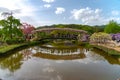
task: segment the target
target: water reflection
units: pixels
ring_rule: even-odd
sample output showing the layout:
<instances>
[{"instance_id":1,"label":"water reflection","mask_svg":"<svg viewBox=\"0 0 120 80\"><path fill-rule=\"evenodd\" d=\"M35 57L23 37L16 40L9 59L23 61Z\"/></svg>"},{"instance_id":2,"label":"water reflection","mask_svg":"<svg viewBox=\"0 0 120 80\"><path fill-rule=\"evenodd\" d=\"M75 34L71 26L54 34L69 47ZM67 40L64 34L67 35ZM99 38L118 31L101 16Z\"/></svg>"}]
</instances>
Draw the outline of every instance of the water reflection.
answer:
<instances>
[{"instance_id":1,"label":"water reflection","mask_svg":"<svg viewBox=\"0 0 120 80\"><path fill-rule=\"evenodd\" d=\"M119 78L120 74L120 58L116 58L116 57L104 54L105 53L101 51L96 49L87 49L84 47L80 47L65 49L51 48L38 46L34 46L20 51L16 53L4 58L0 58L0 78L2 78L4 80L89 80L111 80ZM97 76L92 76L95 75Z\"/></svg>"},{"instance_id":2,"label":"water reflection","mask_svg":"<svg viewBox=\"0 0 120 80\"><path fill-rule=\"evenodd\" d=\"M103 51L101 51L97 49L94 48L92 51L93 51L99 55L104 57L110 64L120 64L120 55L119 57L115 56L112 56L108 54Z\"/></svg>"},{"instance_id":3,"label":"water reflection","mask_svg":"<svg viewBox=\"0 0 120 80\"><path fill-rule=\"evenodd\" d=\"M78 59L82 59L86 57L84 53L85 49L80 48L66 49L59 49L55 48L41 47L34 47L33 50L36 51L36 54L33 54L33 56L43 58L49 59L60 60L67 60Z\"/></svg>"},{"instance_id":4,"label":"water reflection","mask_svg":"<svg viewBox=\"0 0 120 80\"><path fill-rule=\"evenodd\" d=\"M36 53L40 52L41 53L47 54L58 55L70 55L79 54L83 52L83 50L78 49L80 48L76 48L70 49L72 48L67 49L53 48L46 47L42 47L36 46L38 47L31 48L36 51Z\"/></svg>"},{"instance_id":5,"label":"water reflection","mask_svg":"<svg viewBox=\"0 0 120 80\"><path fill-rule=\"evenodd\" d=\"M97 49L86 49L82 47L70 49L62 49L52 48L44 47L36 46L34 47L28 48L18 52L19 53L16 53L8 57L4 58L0 58L0 66L2 69L6 69L6 68L10 70L12 72L13 72L18 69L19 69L23 62L21 61L27 61L27 60L32 58L30 57L37 57L49 59L58 60L68 60L79 59L83 59L81 60L77 60L77 61L85 63L87 63L91 61L93 62L94 61L96 62L102 60L102 61L106 61L106 60L111 64L120 64L120 58L117 58L109 55L103 54L104 52Z\"/></svg>"},{"instance_id":6,"label":"water reflection","mask_svg":"<svg viewBox=\"0 0 120 80\"><path fill-rule=\"evenodd\" d=\"M22 61L23 57L22 54L17 53L15 54L14 54L8 57L4 58L0 58L0 68L4 69L8 69L9 71L13 72L20 68L21 64L22 66Z\"/></svg>"}]
</instances>

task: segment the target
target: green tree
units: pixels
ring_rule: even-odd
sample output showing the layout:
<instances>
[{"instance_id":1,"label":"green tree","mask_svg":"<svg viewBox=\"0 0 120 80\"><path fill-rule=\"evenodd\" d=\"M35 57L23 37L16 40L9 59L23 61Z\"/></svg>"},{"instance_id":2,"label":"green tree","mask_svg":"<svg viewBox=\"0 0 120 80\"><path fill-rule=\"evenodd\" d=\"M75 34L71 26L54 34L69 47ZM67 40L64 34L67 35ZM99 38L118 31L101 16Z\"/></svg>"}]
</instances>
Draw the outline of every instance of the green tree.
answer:
<instances>
[{"instance_id":1,"label":"green tree","mask_svg":"<svg viewBox=\"0 0 120 80\"><path fill-rule=\"evenodd\" d=\"M118 23L113 20L111 20L106 26L104 30L104 32L109 33L116 33L120 32L120 27Z\"/></svg>"},{"instance_id":2,"label":"green tree","mask_svg":"<svg viewBox=\"0 0 120 80\"><path fill-rule=\"evenodd\" d=\"M3 41L10 40L22 37L23 35L21 30L20 29L21 24L19 19L17 19L11 15L9 16L8 16L4 19L0 20L0 26L2 26L2 34L3 32L2 37Z\"/></svg>"}]
</instances>

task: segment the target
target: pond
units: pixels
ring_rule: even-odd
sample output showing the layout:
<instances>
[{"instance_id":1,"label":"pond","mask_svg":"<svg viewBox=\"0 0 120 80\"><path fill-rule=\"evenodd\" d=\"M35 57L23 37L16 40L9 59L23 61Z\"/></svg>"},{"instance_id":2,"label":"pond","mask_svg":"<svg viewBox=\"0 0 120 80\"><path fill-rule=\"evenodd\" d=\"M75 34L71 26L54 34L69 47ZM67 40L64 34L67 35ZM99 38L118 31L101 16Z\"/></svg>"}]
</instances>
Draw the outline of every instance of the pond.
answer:
<instances>
[{"instance_id":1,"label":"pond","mask_svg":"<svg viewBox=\"0 0 120 80\"><path fill-rule=\"evenodd\" d=\"M91 48L80 47L66 48L54 48L49 45L48 47L47 47L39 45L37 46L30 47L26 49L24 49L22 50L3 58L1 56L0 61L0 79L5 80L119 80L120 76L120 58L112 57L114 56L106 55L108 54L99 50Z\"/></svg>"}]
</instances>

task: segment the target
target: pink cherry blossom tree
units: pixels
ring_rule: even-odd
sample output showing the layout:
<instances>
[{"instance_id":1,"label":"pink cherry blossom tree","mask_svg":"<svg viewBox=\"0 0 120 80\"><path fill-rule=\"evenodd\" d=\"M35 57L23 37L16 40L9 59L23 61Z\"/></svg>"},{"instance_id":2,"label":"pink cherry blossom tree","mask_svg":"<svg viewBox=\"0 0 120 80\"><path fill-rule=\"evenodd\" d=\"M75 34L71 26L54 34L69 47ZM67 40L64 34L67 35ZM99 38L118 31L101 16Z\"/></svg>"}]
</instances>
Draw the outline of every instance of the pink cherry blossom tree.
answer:
<instances>
[{"instance_id":1,"label":"pink cherry blossom tree","mask_svg":"<svg viewBox=\"0 0 120 80\"><path fill-rule=\"evenodd\" d=\"M27 23L22 23L21 29L23 33L26 40L30 40L32 37L32 31L35 30L35 27Z\"/></svg>"}]
</instances>

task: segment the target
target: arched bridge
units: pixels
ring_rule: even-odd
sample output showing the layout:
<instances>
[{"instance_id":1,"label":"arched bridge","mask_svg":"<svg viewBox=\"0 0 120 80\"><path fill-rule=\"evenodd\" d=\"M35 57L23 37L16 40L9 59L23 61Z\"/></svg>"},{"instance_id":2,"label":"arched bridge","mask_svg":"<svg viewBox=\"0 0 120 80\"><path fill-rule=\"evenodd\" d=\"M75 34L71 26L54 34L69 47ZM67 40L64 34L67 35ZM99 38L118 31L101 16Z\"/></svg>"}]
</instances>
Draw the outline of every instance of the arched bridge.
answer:
<instances>
[{"instance_id":1,"label":"arched bridge","mask_svg":"<svg viewBox=\"0 0 120 80\"><path fill-rule=\"evenodd\" d=\"M87 31L75 29L69 28L40 28L42 29L34 30L33 33L34 33L36 38L37 38L37 40L51 39L75 39L73 40L78 39L78 35L79 35L83 36L88 34Z\"/></svg>"}]
</instances>

